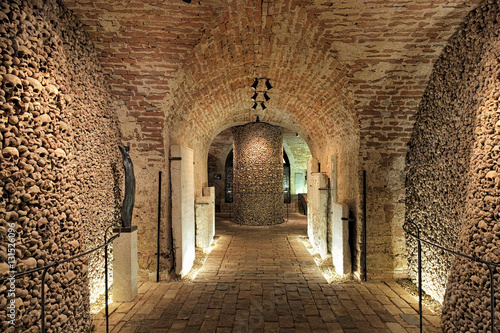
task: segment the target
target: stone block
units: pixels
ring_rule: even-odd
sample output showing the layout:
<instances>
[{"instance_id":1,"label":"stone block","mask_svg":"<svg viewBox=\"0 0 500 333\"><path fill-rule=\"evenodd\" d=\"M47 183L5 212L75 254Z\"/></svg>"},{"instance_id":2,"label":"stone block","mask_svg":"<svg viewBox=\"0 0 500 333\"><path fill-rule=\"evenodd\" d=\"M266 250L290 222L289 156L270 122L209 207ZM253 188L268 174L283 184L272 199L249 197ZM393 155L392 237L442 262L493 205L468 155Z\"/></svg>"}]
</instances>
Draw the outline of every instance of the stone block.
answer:
<instances>
[{"instance_id":1,"label":"stone block","mask_svg":"<svg viewBox=\"0 0 500 333\"><path fill-rule=\"evenodd\" d=\"M204 187L203 192L204 196L200 197L196 199L195 209L196 225L196 247L204 249L208 248L212 244L213 238L215 234L215 191L214 187Z\"/></svg>"},{"instance_id":2,"label":"stone block","mask_svg":"<svg viewBox=\"0 0 500 333\"><path fill-rule=\"evenodd\" d=\"M329 180L327 175L323 173L309 173L310 175L308 179L308 213L307 217L308 225L308 236L311 243L323 259L328 255L327 228L328 207L329 191Z\"/></svg>"},{"instance_id":3,"label":"stone block","mask_svg":"<svg viewBox=\"0 0 500 333\"><path fill-rule=\"evenodd\" d=\"M343 276L351 273L351 254L349 242L349 208L347 205L335 202L331 202L331 213L328 233L331 240L329 247L332 257L333 264L337 273Z\"/></svg>"}]
</instances>

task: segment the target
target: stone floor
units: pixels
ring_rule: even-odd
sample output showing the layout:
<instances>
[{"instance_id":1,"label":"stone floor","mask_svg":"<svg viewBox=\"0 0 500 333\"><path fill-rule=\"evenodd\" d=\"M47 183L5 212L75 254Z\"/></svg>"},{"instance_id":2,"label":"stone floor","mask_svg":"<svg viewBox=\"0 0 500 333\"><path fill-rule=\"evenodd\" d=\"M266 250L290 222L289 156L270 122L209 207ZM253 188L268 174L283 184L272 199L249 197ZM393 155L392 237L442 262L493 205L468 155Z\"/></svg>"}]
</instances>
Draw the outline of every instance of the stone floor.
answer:
<instances>
[{"instance_id":1,"label":"stone floor","mask_svg":"<svg viewBox=\"0 0 500 333\"><path fill-rule=\"evenodd\" d=\"M419 332L417 311L419 303L394 281L373 281L362 283L328 284L301 240L306 234L306 223L304 218L294 214L287 223L278 226L262 227L238 226L226 219L217 219L216 232L219 237L215 246L193 281L169 282L145 282L140 285L139 294L133 302L113 303L110 307L110 332L128 333L135 332L346 332ZM439 318L429 311L424 310L424 332L439 332ZM103 311L95 317L96 332L106 332Z\"/></svg>"}]
</instances>

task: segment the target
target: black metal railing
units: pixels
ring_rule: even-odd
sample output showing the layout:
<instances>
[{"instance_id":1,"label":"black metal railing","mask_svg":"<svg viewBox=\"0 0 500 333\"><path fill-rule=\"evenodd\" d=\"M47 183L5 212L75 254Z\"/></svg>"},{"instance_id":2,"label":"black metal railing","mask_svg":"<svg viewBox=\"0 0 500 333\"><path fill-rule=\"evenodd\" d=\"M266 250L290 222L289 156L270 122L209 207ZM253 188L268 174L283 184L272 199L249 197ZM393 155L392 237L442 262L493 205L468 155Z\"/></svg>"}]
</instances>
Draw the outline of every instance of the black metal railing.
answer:
<instances>
[{"instance_id":1,"label":"black metal railing","mask_svg":"<svg viewBox=\"0 0 500 333\"><path fill-rule=\"evenodd\" d=\"M5 277L0 279L0 284L7 280L16 279L20 277L42 271L41 288L41 313L40 317L41 325L41 333L46 333L45 322L45 278L47 273L50 268L54 268L60 265L82 257L104 248L105 266L105 308L106 332L108 332L109 328L108 287L108 246L121 235L119 233L113 236L107 241L107 234L109 229L117 226L110 226L105 230L104 239L104 244L82 253L76 255L66 259L51 263L42 267L37 268Z\"/></svg>"},{"instance_id":2,"label":"black metal railing","mask_svg":"<svg viewBox=\"0 0 500 333\"><path fill-rule=\"evenodd\" d=\"M422 290L422 243L461 257L466 258L477 263L487 265L489 270L490 286L490 317L491 333L496 333L500 332L495 328L495 299L494 272L494 267L499 268L500 264L498 263L494 263L482 260L476 257L457 252L439 245L430 242L421 238L420 235L420 231L419 226L412 222L406 222L403 228L407 234L417 241L417 265L419 304L420 333L423 332Z\"/></svg>"}]
</instances>

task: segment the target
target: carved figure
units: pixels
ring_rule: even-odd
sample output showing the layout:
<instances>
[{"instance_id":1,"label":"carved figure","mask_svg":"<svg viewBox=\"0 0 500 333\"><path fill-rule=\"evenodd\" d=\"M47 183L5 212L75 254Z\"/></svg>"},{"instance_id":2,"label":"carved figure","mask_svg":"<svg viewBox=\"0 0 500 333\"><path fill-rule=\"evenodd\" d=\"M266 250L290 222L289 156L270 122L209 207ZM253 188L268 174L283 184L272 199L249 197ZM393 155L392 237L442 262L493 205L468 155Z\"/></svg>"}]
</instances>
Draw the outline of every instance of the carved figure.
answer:
<instances>
[{"instance_id":1,"label":"carved figure","mask_svg":"<svg viewBox=\"0 0 500 333\"><path fill-rule=\"evenodd\" d=\"M135 200L135 178L132 161L129 154L130 147L126 146L119 146L123 159L123 164L125 172L125 193L123 202L121 215L122 227L127 228L131 228L132 213Z\"/></svg>"}]
</instances>

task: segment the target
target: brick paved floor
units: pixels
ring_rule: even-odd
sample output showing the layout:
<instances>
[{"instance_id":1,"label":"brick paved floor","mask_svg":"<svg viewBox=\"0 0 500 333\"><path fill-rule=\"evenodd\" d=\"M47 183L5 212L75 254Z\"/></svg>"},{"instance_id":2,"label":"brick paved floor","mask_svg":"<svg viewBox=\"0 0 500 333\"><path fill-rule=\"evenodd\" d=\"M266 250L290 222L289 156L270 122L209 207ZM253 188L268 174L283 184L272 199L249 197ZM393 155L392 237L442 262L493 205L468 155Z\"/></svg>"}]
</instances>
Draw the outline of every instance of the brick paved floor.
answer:
<instances>
[{"instance_id":1,"label":"brick paved floor","mask_svg":"<svg viewBox=\"0 0 500 333\"><path fill-rule=\"evenodd\" d=\"M277 226L263 227L238 226L226 220L218 219L216 232L220 237L193 282L145 282L140 285L139 294L133 302L115 302L110 307L110 332L128 333L135 332L345 332L419 332L417 311L419 303L394 281L374 281L363 283L328 284L300 239L306 235L306 223L303 217L294 214L288 223ZM439 332L439 318L429 311L424 310L424 332ZM103 311L95 318L96 332L105 332Z\"/></svg>"}]
</instances>

